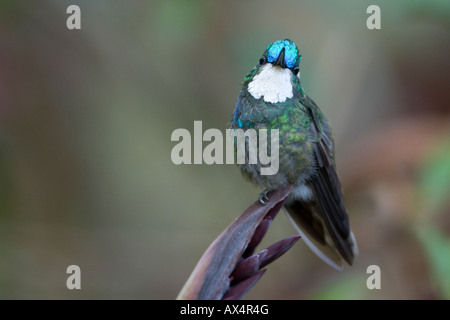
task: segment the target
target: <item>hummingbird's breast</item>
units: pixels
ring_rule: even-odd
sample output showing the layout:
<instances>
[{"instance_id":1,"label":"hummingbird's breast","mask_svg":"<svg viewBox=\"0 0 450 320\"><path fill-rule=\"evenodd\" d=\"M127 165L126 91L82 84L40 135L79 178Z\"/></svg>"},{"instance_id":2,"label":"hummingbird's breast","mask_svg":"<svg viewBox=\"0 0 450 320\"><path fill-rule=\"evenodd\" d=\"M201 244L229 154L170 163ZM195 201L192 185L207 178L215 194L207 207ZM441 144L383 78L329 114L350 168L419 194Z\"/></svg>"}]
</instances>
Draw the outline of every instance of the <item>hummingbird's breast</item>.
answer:
<instances>
[{"instance_id":1,"label":"hummingbird's breast","mask_svg":"<svg viewBox=\"0 0 450 320\"><path fill-rule=\"evenodd\" d=\"M270 189L276 189L291 184L299 185L304 183L313 172L314 164L313 149L312 144L314 140L310 127L312 121L299 99L289 99L280 103L266 103L263 98L256 99L244 89L239 99L231 126L234 130L239 128L244 130L255 129L259 139L259 129L268 129L267 145L270 146L270 131L273 129L279 129L278 153L279 157L279 168L277 173L273 175L261 175L261 169L262 165L259 161L255 164L246 163L239 166L244 175L257 184Z\"/></svg>"}]
</instances>

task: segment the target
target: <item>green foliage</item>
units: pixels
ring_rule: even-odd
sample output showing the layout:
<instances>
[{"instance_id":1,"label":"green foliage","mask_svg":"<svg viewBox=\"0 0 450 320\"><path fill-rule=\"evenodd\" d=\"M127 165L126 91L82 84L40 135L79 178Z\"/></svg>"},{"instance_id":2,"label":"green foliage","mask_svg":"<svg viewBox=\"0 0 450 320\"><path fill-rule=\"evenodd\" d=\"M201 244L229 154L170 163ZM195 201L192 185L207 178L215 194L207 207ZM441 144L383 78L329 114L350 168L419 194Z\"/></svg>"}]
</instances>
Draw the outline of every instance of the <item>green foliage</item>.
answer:
<instances>
[{"instance_id":1,"label":"green foliage","mask_svg":"<svg viewBox=\"0 0 450 320\"><path fill-rule=\"evenodd\" d=\"M421 201L423 205L425 214L437 212L445 203L449 201L448 196L450 188L450 140L446 139L437 145L436 152L432 152L432 154L425 163L420 174L419 182L418 186L421 197Z\"/></svg>"},{"instance_id":2,"label":"green foliage","mask_svg":"<svg viewBox=\"0 0 450 320\"><path fill-rule=\"evenodd\" d=\"M357 275L353 275L345 277L339 278L320 289L311 297L312 299L325 300L348 300L368 298L369 291L366 286L366 278L364 274Z\"/></svg>"},{"instance_id":3,"label":"green foliage","mask_svg":"<svg viewBox=\"0 0 450 320\"><path fill-rule=\"evenodd\" d=\"M418 224L416 228L418 237L422 244L427 255L433 278L435 284L443 298L450 299L450 237L447 235L434 224L432 219L449 207L449 200L448 196L450 188L450 141L446 139L440 143L425 163L421 171L418 186L418 195L420 195L421 206L418 207L422 210L419 214Z\"/></svg>"},{"instance_id":4,"label":"green foliage","mask_svg":"<svg viewBox=\"0 0 450 320\"><path fill-rule=\"evenodd\" d=\"M418 236L427 254L434 282L440 293L444 299L450 299L450 283L449 279L450 271L450 238L446 236L436 227L429 225L417 229Z\"/></svg>"}]
</instances>

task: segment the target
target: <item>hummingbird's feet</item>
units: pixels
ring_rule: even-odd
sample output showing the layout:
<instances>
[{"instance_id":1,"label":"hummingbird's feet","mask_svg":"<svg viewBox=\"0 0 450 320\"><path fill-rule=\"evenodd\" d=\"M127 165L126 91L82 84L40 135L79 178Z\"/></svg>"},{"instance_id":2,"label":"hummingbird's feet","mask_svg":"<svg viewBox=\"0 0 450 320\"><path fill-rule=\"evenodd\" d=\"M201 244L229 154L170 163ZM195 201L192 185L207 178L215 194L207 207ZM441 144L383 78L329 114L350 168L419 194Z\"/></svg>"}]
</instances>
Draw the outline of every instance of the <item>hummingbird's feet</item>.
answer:
<instances>
[{"instance_id":1,"label":"hummingbird's feet","mask_svg":"<svg viewBox=\"0 0 450 320\"><path fill-rule=\"evenodd\" d=\"M265 190L261 193L259 194L258 199L261 204L265 205L266 203L265 204L264 200L268 201L269 200L269 196L268 198L267 193L271 190L267 189Z\"/></svg>"}]
</instances>

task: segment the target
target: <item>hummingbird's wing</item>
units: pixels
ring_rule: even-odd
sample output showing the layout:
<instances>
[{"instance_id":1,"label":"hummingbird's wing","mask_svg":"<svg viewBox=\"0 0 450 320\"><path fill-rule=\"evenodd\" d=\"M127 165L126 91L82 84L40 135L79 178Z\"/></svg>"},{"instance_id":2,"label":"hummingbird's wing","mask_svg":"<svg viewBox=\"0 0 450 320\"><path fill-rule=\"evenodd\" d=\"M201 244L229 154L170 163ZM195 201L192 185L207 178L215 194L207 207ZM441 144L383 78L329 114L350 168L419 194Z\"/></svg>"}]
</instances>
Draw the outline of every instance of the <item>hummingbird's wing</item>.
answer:
<instances>
[{"instance_id":1,"label":"hummingbird's wing","mask_svg":"<svg viewBox=\"0 0 450 320\"><path fill-rule=\"evenodd\" d=\"M312 119L311 130L316 134L317 142L313 143L314 152L317 168L306 185L313 193L312 199L297 197L285 206L291 221L313 251L326 262L337 269L342 269L342 257L350 266L357 253L356 242L350 228L341 187L334 164L332 139L317 121L316 112L318 108L311 99L307 98L304 104L309 111Z\"/></svg>"}]
</instances>

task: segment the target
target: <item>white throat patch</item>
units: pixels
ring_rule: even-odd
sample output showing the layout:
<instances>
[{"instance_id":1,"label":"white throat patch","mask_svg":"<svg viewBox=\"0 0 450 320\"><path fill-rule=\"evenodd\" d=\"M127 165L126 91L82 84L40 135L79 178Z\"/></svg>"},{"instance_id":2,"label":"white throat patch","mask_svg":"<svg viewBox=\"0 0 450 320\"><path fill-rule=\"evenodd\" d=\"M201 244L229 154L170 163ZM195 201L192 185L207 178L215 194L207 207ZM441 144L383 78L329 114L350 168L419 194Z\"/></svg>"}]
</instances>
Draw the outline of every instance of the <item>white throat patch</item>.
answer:
<instances>
[{"instance_id":1,"label":"white throat patch","mask_svg":"<svg viewBox=\"0 0 450 320\"><path fill-rule=\"evenodd\" d=\"M264 101L273 103L284 102L288 98L293 98L293 90L291 80L292 74L290 70L277 67L273 67L271 63L266 63L258 74L254 76L253 80L248 85L248 90L252 96L256 99L263 97Z\"/></svg>"}]
</instances>

